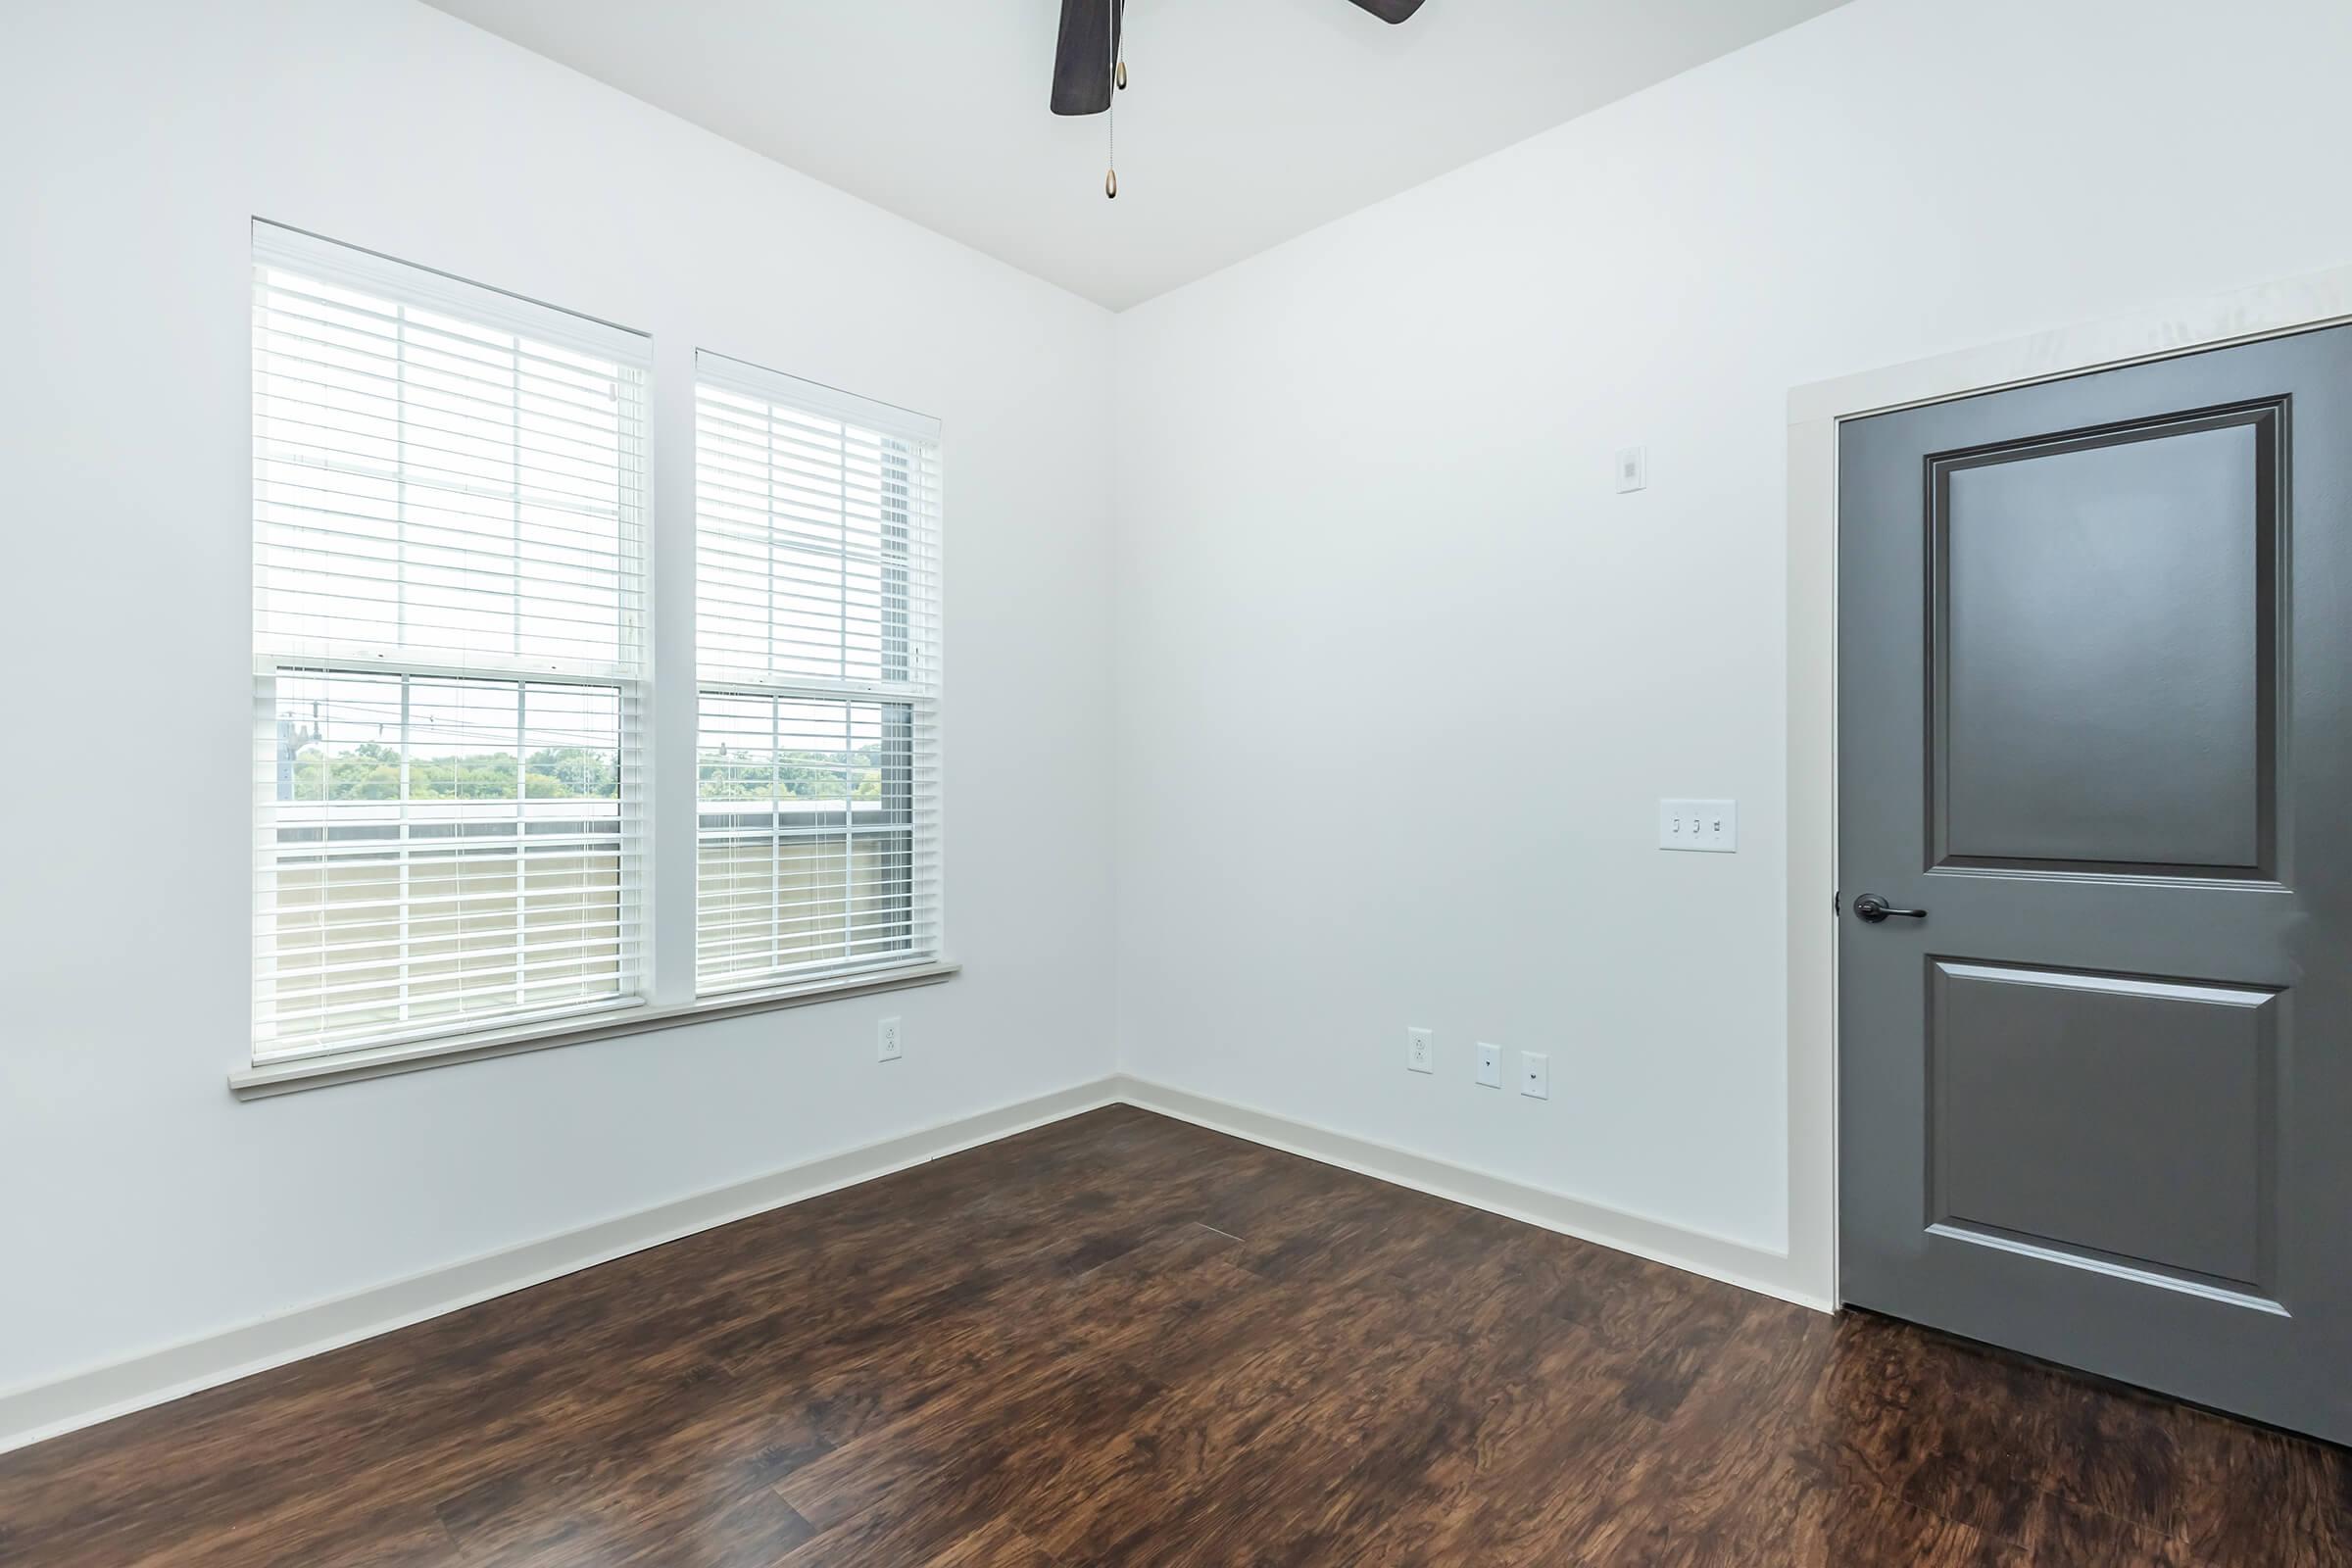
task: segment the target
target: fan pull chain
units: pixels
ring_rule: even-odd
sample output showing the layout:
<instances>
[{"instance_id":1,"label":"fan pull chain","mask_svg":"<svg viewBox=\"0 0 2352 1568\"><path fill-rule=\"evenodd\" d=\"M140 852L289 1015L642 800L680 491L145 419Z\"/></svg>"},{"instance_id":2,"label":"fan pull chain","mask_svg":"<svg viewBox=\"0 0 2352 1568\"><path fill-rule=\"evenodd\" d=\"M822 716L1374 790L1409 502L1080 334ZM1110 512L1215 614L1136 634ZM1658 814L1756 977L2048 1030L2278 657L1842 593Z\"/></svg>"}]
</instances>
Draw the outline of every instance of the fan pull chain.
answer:
<instances>
[{"instance_id":1,"label":"fan pull chain","mask_svg":"<svg viewBox=\"0 0 2352 1568\"><path fill-rule=\"evenodd\" d=\"M1106 199L1115 200L1119 192L1115 164L1115 107L1116 95L1115 90L1106 115L1106 127L1108 142L1107 165L1104 188ZM1119 34L1119 0L1108 0L1111 49L1114 67L1114 80L1117 88L1123 89L1125 84L1125 69Z\"/></svg>"}]
</instances>

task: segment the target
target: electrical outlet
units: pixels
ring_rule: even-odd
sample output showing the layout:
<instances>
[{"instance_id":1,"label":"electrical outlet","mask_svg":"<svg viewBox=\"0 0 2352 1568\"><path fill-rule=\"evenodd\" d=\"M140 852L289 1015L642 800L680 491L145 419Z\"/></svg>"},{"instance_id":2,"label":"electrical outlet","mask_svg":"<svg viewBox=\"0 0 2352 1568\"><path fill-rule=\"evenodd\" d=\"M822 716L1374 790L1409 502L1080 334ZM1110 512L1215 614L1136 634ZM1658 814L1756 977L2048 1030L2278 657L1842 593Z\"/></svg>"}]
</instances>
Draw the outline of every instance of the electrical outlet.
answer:
<instances>
[{"instance_id":1,"label":"electrical outlet","mask_svg":"<svg viewBox=\"0 0 2352 1568\"><path fill-rule=\"evenodd\" d=\"M1434 1039L1431 1029L1408 1026L1406 1065L1409 1071L1426 1074L1434 1073Z\"/></svg>"},{"instance_id":2,"label":"electrical outlet","mask_svg":"<svg viewBox=\"0 0 2352 1568\"><path fill-rule=\"evenodd\" d=\"M903 1056L903 1039L901 1019L894 1016L880 1020L877 1033L877 1059L883 1062L896 1061Z\"/></svg>"},{"instance_id":3,"label":"electrical outlet","mask_svg":"<svg viewBox=\"0 0 2352 1568\"><path fill-rule=\"evenodd\" d=\"M1520 1054L1520 1092L1525 1097L1548 1101L1548 1057L1546 1054L1524 1052Z\"/></svg>"},{"instance_id":4,"label":"electrical outlet","mask_svg":"<svg viewBox=\"0 0 2352 1568\"><path fill-rule=\"evenodd\" d=\"M1501 1085L1500 1048L1495 1045L1482 1042L1477 1045L1477 1083L1482 1086L1498 1089Z\"/></svg>"},{"instance_id":5,"label":"electrical outlet","mask_svg":"<svg viewBox=\"0 0 2352 1568\"><path fill-rule=\"evenodd\" d=\"M1658 804L1658 847L1663 850L1714 853L1736 853L1738 846L1738 803L1732 800L1661 799Z\"/></svg>"}]
</instances>

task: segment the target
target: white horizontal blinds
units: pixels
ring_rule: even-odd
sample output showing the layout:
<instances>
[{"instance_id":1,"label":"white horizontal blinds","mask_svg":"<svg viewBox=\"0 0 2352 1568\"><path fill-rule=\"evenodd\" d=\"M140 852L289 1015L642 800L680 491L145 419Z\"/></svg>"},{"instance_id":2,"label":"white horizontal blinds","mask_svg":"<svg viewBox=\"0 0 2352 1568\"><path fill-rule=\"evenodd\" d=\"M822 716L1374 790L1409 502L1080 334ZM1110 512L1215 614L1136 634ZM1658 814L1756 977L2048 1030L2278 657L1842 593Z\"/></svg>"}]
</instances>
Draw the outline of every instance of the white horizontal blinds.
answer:
<instances>
[{"instance_id":1,"label":"white horizontal blinds","mask_svg":"<svg viewBox=\"0 0 2352 1568\"><path fill-rule=\"evenodd\" d=\"M370 659L633 679L640 676L646 596L643 551L646 369L642 338L608 327L603 352L584 350L596 323L266 225L257 225L254 351L258 643L266 655Z\"/></svg>"},{"instance_id":2,"label":"white horizontal blinds","mask_svg":"<svg viewBox=\"0 0 2352 1568\"><path fill-rule=\"evenodd\" d=\"M632 1000L642 993L643 788L640 741L645 673L646 344L637 335L285 230L257 223L254 331L257 714L256 1061L271 1060L488 1028Z\"/></svg>"},{"instance_id":3,"label":"white horizontal blinds","mask_svg":"<svg viewBox=\"0 0 2352 1568\"><path fill-rule=\"evenodd\" d=\"M939 454L936 422L711 356L701 357L697 392L699 771L697 977L702 994L796 982L856 969L927 960L939 955Z\"/></svg>"},{"instance_id":4,"label":"white horizontal blinds","mask_svg":"<svg viewBox=\"0 0 2352 1568\"><path fill-rule=\"evenodd\" d=\"M937 692L940 487L937 422L708 354L697 358L698 664L704 682L860 681Z\"/></svg>"},{"instance_id":5,"label":"white horizontal blinds","mask_svg":"<svg viewBox=\"0 0 2352 1568\"><path fill-rule=\"evenodd\" d=\"M397 673L283 669L273 675L270 824L265 843L257 1057L267 1059L444 1032L623 997L636 989L638 863L634 768L625 761L630 698L612 686Z\"/></svg>"}]
</instances>

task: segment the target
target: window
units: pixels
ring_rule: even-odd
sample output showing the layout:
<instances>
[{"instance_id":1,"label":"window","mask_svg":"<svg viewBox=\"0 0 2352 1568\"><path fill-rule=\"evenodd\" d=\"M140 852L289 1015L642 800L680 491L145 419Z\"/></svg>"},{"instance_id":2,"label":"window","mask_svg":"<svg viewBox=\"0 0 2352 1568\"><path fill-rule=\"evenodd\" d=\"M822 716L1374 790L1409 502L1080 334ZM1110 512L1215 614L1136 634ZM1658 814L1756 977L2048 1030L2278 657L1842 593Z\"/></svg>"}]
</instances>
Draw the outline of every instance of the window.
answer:
<instances>
[{"instance_id":1,"label":"window","mask_svg":"<svg viewBox=\"0 0 2352 1568\"><path fill-rule=\"evenodd\" d=\"M641 716L646 695L647 343L639 335L268 224L256 223L253 331L256 712L256 1064L528 1022L643 999Z\"/></svg>"},{"instance_id":2,"label":"window","mask_svg":"<svg viewBox=\"0 0 2352 1568\"><path fill-rule=\"evenodd\" d=\"M658 770L682 784L666 833L696 835L695 924L649 925L651 640L650 347L643 335L261 221L254 224L255 1083L324 1080L436 1056L670 1022L680 1015L943 979L940 879L940 447L937 421L707 353L696 357L695 660L660 676L665 710L695 717ZM593 1016L660 1002L625 1020Z\"/></svg>"},{"instance_id":3,"label":"window","mask_svg":"<svg viewBox=\"0 0 2352 1568\"><path fill-rule=\"evenodd\" d=\"M939 441L936 421L707 353L698 357L696 428L698 737L697 994L708 996L936 959L939 952Z\"/></svg>"}]
</instances>

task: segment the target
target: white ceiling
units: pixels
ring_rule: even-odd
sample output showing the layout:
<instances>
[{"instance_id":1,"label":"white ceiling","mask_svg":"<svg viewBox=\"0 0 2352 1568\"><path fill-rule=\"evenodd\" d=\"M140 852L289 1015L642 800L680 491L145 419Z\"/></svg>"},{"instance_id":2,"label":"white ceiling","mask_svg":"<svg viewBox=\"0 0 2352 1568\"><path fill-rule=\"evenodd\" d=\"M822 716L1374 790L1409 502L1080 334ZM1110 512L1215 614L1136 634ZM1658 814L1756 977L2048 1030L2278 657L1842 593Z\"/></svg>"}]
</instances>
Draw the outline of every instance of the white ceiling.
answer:
<instances>
[{"instance_id":1,"label":"white ceiling","mask_svg":"<svg viewBox=\"0 0 2352 1568\"><path fill-rule=\"evenodd\" d=\"M1104 200L1105 119L1056 119L1047 108L1059 0L427 0L434 5L822 180L1119 310L1831 8L1841 0L1429 0L1414 20L1391 27L1345 0L1128 0L1129 88L1116 107L1120 197Z\"/></svg>"}]
</instances>

